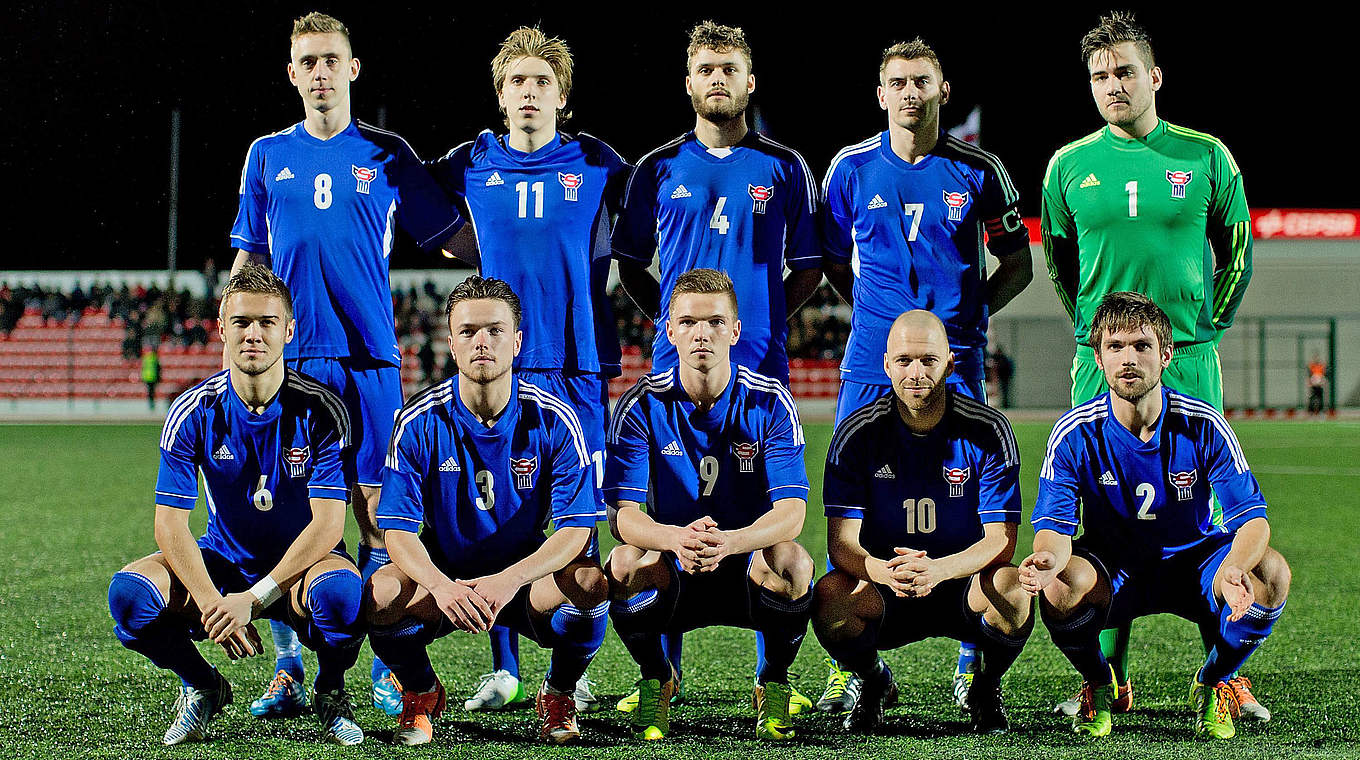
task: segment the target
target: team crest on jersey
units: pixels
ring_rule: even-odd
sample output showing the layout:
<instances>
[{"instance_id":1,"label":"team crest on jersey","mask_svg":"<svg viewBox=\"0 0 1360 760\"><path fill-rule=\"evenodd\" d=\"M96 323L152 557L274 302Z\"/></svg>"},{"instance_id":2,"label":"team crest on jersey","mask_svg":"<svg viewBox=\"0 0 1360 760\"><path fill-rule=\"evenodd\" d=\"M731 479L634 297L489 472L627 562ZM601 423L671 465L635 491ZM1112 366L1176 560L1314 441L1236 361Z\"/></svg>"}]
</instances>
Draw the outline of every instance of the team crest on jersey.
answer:
<instances>
[{"instance_id":1,"label":"team crest on jersey","mask_svg":"<svg viewBox=\"0 0 1360 760\"><path fill-rule=\"evenodd\" d=\"M1197 470L1191 470L1187 472L1173 472L1169 473L1169 481L1177 490L1177 497L1179 501L1189 501L1192 497L1192 488L1197 479Z\"/></svg>"},{"instance_id":2,"label":"team crest on jersey","mask_svg":"<svg viewBox=\"0 0 1360 760\"><path fill-rule=\"evenodd\" d=\"M370 194L370 182L377 177L377 172L376 168L365 168L352 165L352 173L357 182L356 192L363 194Z\"/></svg>"},{"instance_id":3,"label":"team crest on jersey","mask_svg":"<svg viewBox=\"0 0 1360 760\"><path fill-rule=\"evenodd\" d=\"M580 173L574 174L570 174L559 172L558 179L564 188L566 201L574 202L578 200L578 190L583 183L584 175Z\"/></svg>"},{"instance_id":4,"label":"team crest on jersey","mask_svg":"<svg viewBox=\"0 0 1360 760\"><path fill-rule=\"evenodd\" d=\"M754 213L765 214L766 210L766 204L773 198L774 192L774 186L767 187L748 184L748 191L754 202L753 209Z\"/></svg>"},{"instance_id":5,"label":"team crest on jersey","mask_svg":"<svg viewBox=\"0 0 1360 760\"><path fill-rule=\"evenodd\" d=\"M970 476L970 468L951 468L947 466L943 468L943 476L950 488L950 497L954 498L963 497L964 487Z\"/></svg>"},{"instance_id":6,"label":"team crest on jersey","mask_svg":"<svg viewBox=\"0 0 1360 760\"><path fill-rule=\"evenodd\" d=\"M1175 199L1184 199L1186 196L1186 187L1193 178L1193 172L1189 171L1175 171L1167 170L1165 174L1167 180L1171 185L1171 197Z\"/></svg>"},{"instance_id":7,"label":"team crest on jersey","mask_svg":"<svg viewBox=\"0 0 1360 760\"><path fill-rule=\"evenodd\" d=\"M516 487L519 489L530 489L533 485L533 477L537 467L537 457L530 457L532 458L520 459L510 458L510 467L511 471L516 477Z\"/></svg>"},{"instance_id":8,"label":"team crest on jersey","mask_svg":"<svg viewBox=\"0 0 1360 760\"><path fill-rule=\"evenodd\" d=\"M748 473L754 472L754 460L758 454L760 445L756 442L734 442L731 447L732 453L739 459L739 472Z\"/></svg>"},{"instance_id":9,"label":"team crest on jersey","mask_svg":"<svg viewBox=\"0 0 1360 760\"><path fill-rule=\"evenodd\" d=\"M294 478L298 478L304 476L309 458L309 447L301 447L299 448L288 448L284 449L284 460L287 465L290 476Z\"/></svg>"},{"instance_id":10,"label":"team crest on jersey","mask_svg":"<svg viewBox=\"0 0 1360 760\"><path fill-rule=\"evenodd\" d=\"M965 192L961 193L957 192L943 191L943 199L948 209L948 219L951 221L961 221L963 216L964 210L970 201L969 193Z\"/></svg>"}]
</instances>

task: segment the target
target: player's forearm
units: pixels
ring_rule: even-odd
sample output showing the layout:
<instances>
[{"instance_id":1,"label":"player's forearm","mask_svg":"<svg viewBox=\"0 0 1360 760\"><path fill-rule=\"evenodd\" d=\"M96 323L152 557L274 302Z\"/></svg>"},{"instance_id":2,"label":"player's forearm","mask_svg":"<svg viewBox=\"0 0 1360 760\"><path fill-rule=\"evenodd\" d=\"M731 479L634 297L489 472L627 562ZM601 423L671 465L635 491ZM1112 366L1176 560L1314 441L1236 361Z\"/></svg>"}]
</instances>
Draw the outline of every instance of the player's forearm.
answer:
<instances>
[{"instance_id":1,"label":"player's forearm","mask_svg":"<svg viewBox=\"0 0 1360 760\"><path fill-rule=\"evenodd\" d=\"M301 579L306 570L320 561L343 539L345 503L337 499L313 499L313 520L306 526L289 547L280 561L268 574L281 589L287 590Z\"/></svg>"},{"instance_id":2,"label":"player's forearm","mask_svg":"<svg viewBox=\"0 0 1360 760\"><path fill-rule=\"evenodd\" d=\"M760 550L782 542L794 540L800 535L806 512L806 501L802 499L784 498L776 501L772 509L761 516L749 526L727 532L731 546L731 554L737 554Z\"/></svg>"},{"instance_id":3,"label":"player's forearm","mask_svg":"<svg viewBox=\"0 0 1360 760\"><path fill-rule=\"evenodd\" d=\"M1220 566L1233 566L1249 572L1259 564L1268 548L1271 530L1267 518L1259 517L1247 522L1236 531L1231 547Z\"/></svg>"},{"instance_id":4,"label":"player's forearm","mask_svg":"<svg viewBox=\"0 0 1360 760\"><path fill-rule=\"evenodd\" d=\"M648 319L658 319L660 308L660 284L644 265L620 259L619 264L620 283L629 296Z\"/></svg>"},{"instance_id":5,"label":"player's forearm","mask_svg":"<svg viewBox=\"0 0 1360 760\"><path fill-rule=\"evenodd\" d=\"M615 519L614 524L616 537L625 543L644 550L667 551L675 551L679 544L679 535L683 533L683 527L660 524L633 502L632 506L620 504L614 508Z\"/></svg>"},{"instance_id":6,"label":"player's forearm","mask_svg":"<svg viewBox=\"0 0 1360 760\"><path fill-rule=\"evenodd\" d=\"M886 562L870 555L856 540L829 539L828 546L828 553L834 567L847 573L862 581L874 582L874 577L879 574L876 570L885 570ZM874 564L878 565L872 573L870 566Z\"/></svg>"},{"instance_id":7,"label":"player's forearm","mask_svg":"<svg viewBox=\"0 0 1360 760\"><path fill-rule=\"evenodd\" d=\"M986 281L989 314L995 314L1012 300L1029 285L1033 278L1032 257L1027 244L1011 252L998 255L999 266Z\"/></svg>"},{"instance_id":8,"label":"player's forearm","mask_svg":"<svg viewBox=\"0 0 1360 760\"><path fill-rule=\"evenodd\" d=\"M1066 567L1072 556L1072 537L1046 529L1037 531L1033 544L1032 550L1034 554L1045 552L1052 554L1055 560L1054 567L1060 571Z\"/></svg>"},{"instance_id":9,"label":"player's forearm","mask_svg":"<svg viewBox=\"0 0 1360 760\"><path fill-rule=\"evenodd\" d=\"M589 540L592 529L583 527L565 527L557 530L536 550L528 556L507 568L499 573L521 587L560 570L581 554Z\"/></svg>"},{"instance_id":10,"label":"player's forearm","mask_svg":"<svg viewBox=\"0 0 1360 760\"><path fill-rule=\"evenodd\" d=\"M1243 299L1252 274L1252 250L1253 242L1249 222L1243 221L1221 230L1209 239L1215 254L1215 271L1213 277L1213 302L1211 306L1213 323L1220 331L1232 326L1236 311Z\"/></svg>"},{"instance_id":11,"label":"player's forearm","mask_svg":"<svg viewBox=\"0 0 1360 760\"><path fill-rule=\"evenodd\" d=\"M436 567L431 559L427 550L416 533L398 530L386 530L384 534L384 539L390 559L402 573L427 590L432 590L452 581Z\"/></svg>"},{"instance_id":12,"label":"player's forearm","mask_svg":"<svg viewBox=\"0 0 1360 760\"><path fill-rule=\"evenodd\" d=\"M360 534L360 542L372 548L384 548L384 531L377 527L377 511L379 504L379 499L374 496L380 491L374 489L358 486L352 489L352 493L357 492L359 497L353 499L352 508Z\"/></svg>"},{"instance_id":13,"label":"player's forearm","mask_svg":"<svg viewBox=\"0 0 1360 760\"><path fill-rule=\"evenodd\" d=\"M988 567L1010 562L1014 555L1018 529L1015 523L990 523L984 526L985 532L984 537L964 550L938 559L937 563L943 575L942 580L969 577ZM995 528L991 526L1003 526Z\"/></svg>"},{"instance_id":14,"label":"player's forearm","mask_svg":"<svg viewBox=\"0 0 1360 760\"><path fill-rule=\"evenodd\" d=\"M175 576L185 587L196 604L201 608L221 597L206 568L201 552L189 527L187 511L157 505L154 534L157 545L166 558ZM181 516L175 512L184 512Z\"/></svg>"},{"instance_id":15,"label":"player's forearm","mask_svg":"<svg viewBox=\"0 0 1360 760\"><path fill-rule=\"evenodd\" d=\"M853 287L854 275L851 266L847 263L833 261L829 260L824 269L824 274L833 288L846 304L853 306Z\"/></svg>"},{"instance_id":16,"label":"player's forearm","mask_svg":"<svg viewBox=\"0 0 1360 760\"><path fill-rule=\"evenodd\" d=\"M1076 243L1064 237L1052 235L1048 230L1043 230L1042 240L1046 258L1046 266L1060 301L1071 318L1075 319L1075 304L1078 293L1078 251Z\"/></svg>"},{"instance_id":17,"label":"player's forearm","mask_svg":"<svg viewBox=\"0 0 1360 760\"><path fill-rule=\"evenodd\" d=\"M792 271L784 281L784 287L786 307L786 319L796 314L812 295L820 284L822 277L821 269L809 269Z\"/></svg>"}]
</instances>

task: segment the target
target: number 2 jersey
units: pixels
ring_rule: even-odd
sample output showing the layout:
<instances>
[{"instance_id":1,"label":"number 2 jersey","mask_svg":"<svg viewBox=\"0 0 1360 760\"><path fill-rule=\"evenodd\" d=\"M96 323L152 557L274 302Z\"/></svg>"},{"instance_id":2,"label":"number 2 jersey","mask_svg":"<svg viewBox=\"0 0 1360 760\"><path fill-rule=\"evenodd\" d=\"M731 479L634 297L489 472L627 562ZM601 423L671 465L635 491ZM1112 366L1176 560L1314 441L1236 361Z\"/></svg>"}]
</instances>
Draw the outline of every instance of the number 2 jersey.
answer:
<instances>
[{"instance_id":1,"label":"number 2 jersey","mask_svg":"<svg viewBox=\"0 0 1360 760\"><path fill-rule=\"evenodd\" d=\"M1002 163L991 154L951 136L942 135L935 148L917 163L908 163L893 152L887 131L844 149L833 160L825 179L822 236L827 259L851 264L854 275L851 333L841 367L843 378L865 384L890 385L882 360L891 323L902 313L916 308L931 311L944 322L952 351L959 355L986 347L988 317L986 287L986 238L991 237L991 249L1004 255L1028 245L1028 235L1018 212L1019 196ZM972 373L964 379L974 383L982 378L981 356L959 369Z\"/></svg>"},{"instance_id":2,"label":"number 2 jersey","mask_svg":"<svg viewBox=\"0 0 1360 760\"><path fill-rule=\"evenodd\" d=\"M1021 516L1018 448L1009 422L1000 412L947 388L946 410L939 424L922 436L909 430L898 412L896 396L890 392L846 417L835 429L828 453L823 487L826 516L861 520L860 545L878 559L891 559L897 546L923 550L934 559L960 552L983 538L985 523L1019 523Z\"/></svg>"},{"instance_id":3,"label":"number 2 jersey","mask_svg":"<svg viewBox=\"0 0 1360 760\"><path fill-rule=\"evenodd\" d=\"M1208 403L1163 387L1163 412L1146 443L1127 430L1114 416L1108 392L1067 412L1056 422L1048 441L1032 523L1036 530L1048 529L1072 537L1080 526L1084 531L1082 542L1106 562L1125 567L1145 566L1190 550L1210 537L1233 533L1252 518L1266 517L1266 503L1234 433L1222 415ZM1223 525L1214 525L1210 492L1221 504Z\"/></svg>"},{"instance_id":4,"label":"number 2 jersey","mask_svg":"<svg viewBox=\"0 0 1360 760\"><path fill-rule=\"evenodd\" d=\"M708 514L722 531L748 527L782 498L807 499L809 488L804 461L804 435L792 395L778 381L734 364L727 387L711 408L700 411L681 385L676 368L643 376L617 403L607 436L605 492L607 502L625 500L646 503L649 516L664 525L686 525Z\"/></svg>"},{"instance_id":5,"label":"number 2 jersey","mask_svg":"<svg viewBox=\"0 0 1360 760\"><path fill-rule=\"evenodd\" d=\"M529 154L514 149L488 129L429 165L432 175L445 191L458 202L476 231L482 276L506 280L524 305L523 345L515 367L617 375L621 372L617 327L606 290L609 272L611 215L619 213L630 167L609 145L587 134L565 135Z\"/></svg>"},{"instance_id":6,"label":"number 2 jersey","mask_svg":"<svg viewBox=\"0 0 1360 760\"><path fill-rule=\"evenodd\" d=\"M645 266L658 256L660 272L660 314L650 315L656 325L652 366L655 372L677 366L677 352L665 334L671 293L680 274L696 268L711 268L727 273L734 284L742 327L740 341L731 349L734 362L788 383L786 308L783 283L784 269L801 270L820 267L821 257L815 232L817 191L802 155L753 131L730 149L708 149L690 132L643 157L627 183L624 211L611 239L616 257Z\"/></svg>"},{"instance_id":7,"label":"number 2 jersey","mask_svg":"<svg viewBox=\"0 0 1360 760\"><path fill-rule=\"evenodd\" d=\"M242 174L238 212L231 234L231 246L252 253L271 255L271 267L290 288L297 325L295 339L285 347L285 359L312 357L353 357L400 366L389 276L389 258L399 223L425 250L441 244L455 231L458 215L404 139L392 133L355 121L327 141L311 136L301 123L259 139L250 146Z\"/></svg>"},{"instance_id":8,"label":"number 2 jersey","mask_svg":"<svg viewBox=\"0 0 1360 760\"><path fill-rule=\"evenodd\" d=\"M229 370L220 371L182 394L171 404L160 441L161 462L155 492L155 504L186 510L195 508L200 474L204 482L209 515L205 534L197 541L239 567L252 582L270 572L313 518L310 498L347 500L349 491L341 466L341 452L350 442L350 422L342 402L332 391L308 376L288 368L282 387L260 415L251 413L230 383Z\"/></svg>"},{"instance_id":9,"label":"number 2 jersey","mask_svg":"<svg viewBox=\"0 0 1360 760\"><path fill-rule=\"evenodd\" d=\"M381 529L421 533L422 540L448 562L441 570L456 578L467 579L498 572L533 553L545 541L546 526L594 528L600 509L594 489L594 471L577 415L566 402L514 376L508 405L489 428L477 419L458 397L459 375L421 391L409 399L397 419L384 472L376 525Z\"/></svg>"}]
</instances>

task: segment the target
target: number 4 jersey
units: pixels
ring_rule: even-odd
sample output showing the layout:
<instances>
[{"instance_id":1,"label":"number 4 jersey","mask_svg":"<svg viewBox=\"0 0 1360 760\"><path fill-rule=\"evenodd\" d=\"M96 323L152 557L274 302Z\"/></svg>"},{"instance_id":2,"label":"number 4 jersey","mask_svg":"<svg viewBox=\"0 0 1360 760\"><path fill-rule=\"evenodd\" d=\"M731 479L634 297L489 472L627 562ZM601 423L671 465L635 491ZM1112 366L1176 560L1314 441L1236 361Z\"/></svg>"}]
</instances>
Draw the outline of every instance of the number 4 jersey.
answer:
<instances>
[{"instance_id":1,"label":"number 4 jersey","mask_svg":"<svg viewBox=\"0 0 1360 760\"><path fill-rule=\"evenodd\" d=\"M926 551L934 559L960 552L983 538L983 524L995 522L1019 523L1021 515L1018 448L1008 420L999 412L949 389L943 419L929 432L921 436L909 430L898 412L896 397L890 392L847 417L836 427L829 449L824 480L825 515L861 520L860 543L874 558L891 559L897 546Z\"/></svg>"}]
</instances>

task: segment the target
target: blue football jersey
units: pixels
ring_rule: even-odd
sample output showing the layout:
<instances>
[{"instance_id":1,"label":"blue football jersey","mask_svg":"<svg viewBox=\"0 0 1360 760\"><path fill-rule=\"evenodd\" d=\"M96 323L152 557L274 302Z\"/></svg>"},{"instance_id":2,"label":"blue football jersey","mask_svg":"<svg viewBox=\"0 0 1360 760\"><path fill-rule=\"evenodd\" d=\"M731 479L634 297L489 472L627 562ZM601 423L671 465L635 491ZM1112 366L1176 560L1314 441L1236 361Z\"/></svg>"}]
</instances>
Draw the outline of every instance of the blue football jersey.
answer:
<instances>
[{"instance_id":1,"label":"blue football jersey","mask_svg":"<svg viewBox=\"0 0 1360 760\"><path fill-rule=\"evenodd\" d=\"M492 426L484 426L458 399L458 375L411 396L397 419L385 467L377 520L379 529L422 532L425 543L435 545L452 566L445 570L465 579L498 572L533 553L545 540L546 526L593 528L602 511L594 491L594 474L579 421L569 404L516 376L508 405Z\"/></svg>"},{"instance_id":2,"label":"blue football jersey","mask_svg":"<svg viewBox=\"0 0 1360 760\"><path fill-rule=\"evenodd\" d=\"M272 256L271 267L291 289L297 326L294 340L285 348L285 357L358 357L400 365L389 279L389 259L398 223L426 250L440 245L456 230L457 214L405 140L392 133L356 121L327 141L312 137L301 123L255 141L249 148L242 175L238 213L230 235L233 248Z\"/></svg>"},{"instance_id":3,"label":"blue football jersey","mask_svg":"<svg viewBox=\"0 0 1360 760\"><path fill-rule=\"evenodd\" d=\"M923 436L909 430L899 414L895 395L890 392L846 417L835 429L830 445L823 484L826 516L861 520L860 543L873 557L892 559L895 546L923 550L933 559L960 552L983 538L985 523L1002 522L1019 523L1021 516L1018 446L1007 418L996 410L947 388L946 412L938 425Z\"/></svg>"},{"instance_id":4,"label":"blue football jersey","mask_svg":"<svg viewBox=\"0 0 1360 760\"><path fill-rule=\"evenodd\" d=\"M619 213L630 167L610 146L589 135L564 135L530 154L515 150L489 130L430 164L432 175L473 223L481 259L481 275L506 280L524 304L523 343L516 367L598 373L613 377L621 373L617 327L606 289L609 274L611 215Z\"/></svg>"},{"instance_id":5,"label":"blue football jersey","mask_svg":"<svg viewBox=\"0 0 1360 760\"><path fill-rule=\"evenodd\" d=\"M228 370L220 371L182 394L171 404L160 441L161 460L155 492L155 504L187 510L195 508L200 473L204 482L209 515L206 532L197 542L236 564L252 582L270 572L313 518L310 498L347 500L349 491L341 465L341 450L350 443L350 422L343 403L333 392L312 378L288 368L282 388L262 414L252 414L231 386Z\"/></svg>"},{"instance_id":6,"label":"blue football jersey","mask_svg":"<svg viewBox=\"0 0 1360 760\"><path fill-rule=\"evenodd\" d=\"M805 444L797 409L790 392L775 380L734 364L728 387L711 409L699 411L680 383L677 368L643 376L617 403L608 432L605 486L606 500L646 502L649 515L662 524L686 525L707 514L725 531L749 526L782 498L807 498L809 489L803 456Z\"/></svg>"},{"instance_id":7,"label":"blue football jersey","mask_svg":"<svg viewBox=\"0 0 1360 760\"><path fill-rule=\"evenodd\" d=\"M646 265L659 255L661 299L653 350L653 371L675 367L679 357L665 334L670 294L680 273L697 268L711 268L726 272L734 282L742 327L740 341L731 351L734 362L788 383L786 308L782 283L785 265L795 271L820 267L821 257L815 231L817 190L802 156L753 131L730 150L710 151L690 132L643 157L627 183L624 211L612 239L615 256Z\"/></svg>"},{"instance_id":8,"label":"blue football jersey","mask_svg":"<svg viewBox=\"0 0 1360 760\"><path fill-rule=\"evenodd\" d=\"M893 153L887 131L844 149L833 159L824 182L823 245L828 260L851 263L854 275L851 333L840 370L845 378L868 384L888 384L882 360L891 324L903 311L928 309L944 322L952 349L956 352L985 348L987 329L985 234L993 239L993 249L1004 252L1028 245L1028 237L1018 211L1019 196L1003 165L995 156L950 136L942 136L935 149L918 163L908 163Z\"/></svg>"},{"instance_id":9,"label":"blue football jersey","mask_svg":"<svg viewBox=\"0 0 1360 760\"><path fill-rule=\"evenodd\" d=\"M1115 420L1108 392L1067 412L1058 420L1049 438L1032 519L1034 527L1074 536L1079 526L1085 529L1083 541L1104 559L1129 566L1159 561L1195 547L1207 538L1232 533L1249 520L1266 516L1266 503L1233 431L1221 414L1208 403L1162 387L1164 409L1150 440L1144 443ZM1223 525L1214 525L1210 491L1221 505Z\"/></svg>"}]
</instances>

